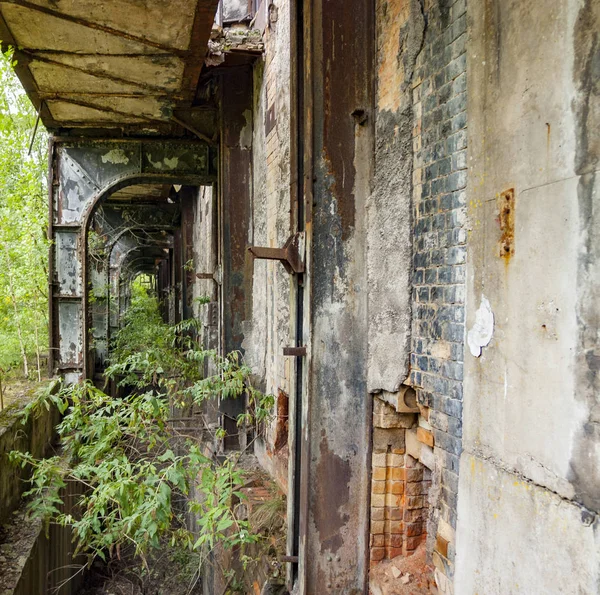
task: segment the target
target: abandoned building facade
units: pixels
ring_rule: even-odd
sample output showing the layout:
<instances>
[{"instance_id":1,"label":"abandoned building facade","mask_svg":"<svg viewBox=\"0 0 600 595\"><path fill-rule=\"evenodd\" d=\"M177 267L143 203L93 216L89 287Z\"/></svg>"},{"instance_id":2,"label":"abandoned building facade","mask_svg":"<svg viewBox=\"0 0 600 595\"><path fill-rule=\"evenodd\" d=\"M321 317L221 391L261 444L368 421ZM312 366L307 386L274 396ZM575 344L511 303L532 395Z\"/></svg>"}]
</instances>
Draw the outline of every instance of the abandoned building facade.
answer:
<instances>
[{"instance_id":1,"label":"abandoned building facade","mask_svg":"<svg viewBox=\"0 0 600 595\"><path fill-rule=\"evenodd\" d=\"M224 352L240 350L262 389L276 397L274 417L255 446L256 457L288 497L288 586L308 595L382 593L371 571L388 559L408 556L425 546L439 594L597 594L600 589L600 319L600 204L597 175L599 153L600 3L596 0L261 0L147 0L1 0L0 38L17 48L17 72L52 137L50 150L51 338L53 371L71 381L102 376L110 340L126 307L131 282L141 271L155 276L169 321L201 317L207 344ZM241 448L233 420L245 403L222 401L217 419L230 433L223 448ZM218 593L216 577L206 591Z\"/></svg>"}]
</instances>

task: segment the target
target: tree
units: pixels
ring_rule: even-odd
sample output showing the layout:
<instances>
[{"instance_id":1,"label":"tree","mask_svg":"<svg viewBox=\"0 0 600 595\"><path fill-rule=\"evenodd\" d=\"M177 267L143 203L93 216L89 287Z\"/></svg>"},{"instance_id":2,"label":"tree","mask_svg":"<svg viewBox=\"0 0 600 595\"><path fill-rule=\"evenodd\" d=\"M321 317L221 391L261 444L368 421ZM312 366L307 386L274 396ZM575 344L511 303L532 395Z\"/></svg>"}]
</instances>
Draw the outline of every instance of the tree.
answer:
<instances>
[{"instance_id":1,"label":"tree","mask_svg":"<svg viewBox=\"0 0 600 595\"><path fill-rule=\"evenodd\" d=\"M48 243L46 236L48 210L46 177L47 151L47 135L41 124L32 142L37 115L13 71L14 65L12 51L0 55L0 309L0 367L8 369L21 363L24 375L29 376L29 360L34 356L38 379L41 379L41 352L47 349L47 311L48 307L47 276Z\"/></svg>"}]
</instances>

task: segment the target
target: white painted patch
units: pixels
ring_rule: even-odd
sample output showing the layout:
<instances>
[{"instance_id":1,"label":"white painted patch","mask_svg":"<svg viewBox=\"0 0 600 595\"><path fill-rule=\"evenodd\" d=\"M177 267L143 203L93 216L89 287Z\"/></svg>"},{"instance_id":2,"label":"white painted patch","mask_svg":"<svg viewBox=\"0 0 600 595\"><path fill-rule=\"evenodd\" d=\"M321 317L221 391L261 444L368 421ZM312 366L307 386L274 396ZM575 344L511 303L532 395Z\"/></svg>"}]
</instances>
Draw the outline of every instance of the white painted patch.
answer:
<instances>
[{"instance_id":1,"label":"white painted patch","mask_svg":"<svg viewBox=\"0 0 600 595\"><path fill-rule=\"evenodd\" d=\"M480 357L483 348L488 345L493 335L494 325L494 315L488 300L483 294L480 306L476 313L474 326L469 331L467 335L467 341L471 354L475 357Z\"/></svg>"},{"instance_id":2,"label":"white painted patch","mask_svg":"<svg viewBox=\"0 0 600 595\"><path fill-rule=\"evenodd\" d=\"M113 149L101 157L103 163L122 164L129 164L129 159L125 152L121 149Z\"/></svg>"}]
</instances>

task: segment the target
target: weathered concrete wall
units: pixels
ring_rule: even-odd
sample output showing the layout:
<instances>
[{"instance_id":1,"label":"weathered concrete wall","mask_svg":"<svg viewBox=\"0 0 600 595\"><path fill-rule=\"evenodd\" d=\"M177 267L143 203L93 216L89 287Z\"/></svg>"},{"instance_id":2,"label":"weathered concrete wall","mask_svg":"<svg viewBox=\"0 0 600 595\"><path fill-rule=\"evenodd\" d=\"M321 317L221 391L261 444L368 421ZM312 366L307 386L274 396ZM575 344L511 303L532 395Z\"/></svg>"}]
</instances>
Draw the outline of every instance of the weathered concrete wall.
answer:
<instances>
[{"instance_id":1,"label":"weathered concrete wall","mask_svg":"<svg viewBox=\"0 0 600 595\"><path fill-rule=\"evenodd\" d=\"M291 132L290 113L290 2L278 2L277 21L272 23L264 32L265 48L264 60L255 62L254 73L253 191L249 246L282 247L291 234L290 203L291 168L290 153ZM254 260L252 320L245 330L244 348L262 389L277 397L273 420L266 429L265 439L257 440L256 451L262 464L271 472L282 488L287 489L287 404L290 396L293 367L293 358L283 356L283 348L293 344L294 328L291 306L293 279L278 261Z\"/></svg>"},{"instance_id":2,"label":"weathered concrete wall","mask_svg":"<svg viewBox=\"0 0 600 595\"><path fill-rule=\"evenodd\" d=\"M41 407L39 416L30 416L26 424L22 424L22 418L19 413L26 402L17 402L0 412L0 523L4 522L19 505L22 492L28 487L24 480L28 477L27 470L11 464L8 460L8 455L13 449L31 453L34 457L41 457L45 455L52 442L55 435L55 427L60 418L57 408L52 408L48 411Z\"/></svg>"},{"instance_id":3,"label":"weathered concrete wall","mask_svg":"<svg viewBox=\"0 0 600 595\"><path fill-rule=\"evenodd\" d=\"M52 524L47 527L41 519L30 519L24 503L3 526L0 560L0 592L4 595L70 595L78 592L85 575L82 569L86 562L85 556L73 557L76 545L71 528ZM61 489L60 496L64 504L60 508L67 514L76 514L76 505L82 493L82 484L72 482L68 482L66 487Z\"/></svg>"},{"instance_id":4,"label":"weathered concrete wall","mask_svg":"<svg viewBox=\"0 0 600 595\"><path fill-rule=\"evenodd\" d=\"M473 348L465 356L464 452L461 459L457 545L456 593L597 593L600 587L600 558L597 514L600 509L600 447L598 389L598 301L600 277L597 167L600 137L598 96L600 4L592 0L536 3L492 0L469 7L469 172L468 205L470 224L468 263L467 327ZM493 317L485 316L486 299ZM486 318L492 335L485 336Z\"/></svg>"},{"instance_id":5,"label":"weathered concrete wall","mask_svg":"<svg viewBox=\"0 0 600 595\"><path fill-rule=\"evenodd\" d=\"M192 303L194 316L200 319L203 325L204 339L205 346L212 349L219 349L219 333L220 305L218 301L218 281L220 277L220 271L218 267L218 235L216 197L215 189L210 186L201 186L194 202L193 249L194 272L201 275L213 275L213 279L201 278L197 277L192 286ZM211 303L201 304L200 299L208 299Z\"/></svg>"},{"instance_id":6,"label":"weathered concrete wall","mask_svg":"<svg viewBox=\"0 0 600 595\"><path fill-rule=\"evenodd\" d=\"M369 2L314 1L314 27L310 30L311 58L308 68L311 78L314 107L310 112L314 138L312 171L306 173L314 176L312 219L307 227L311 249L308 276L310 327L305 435L308 449L307 499L308 505L306 542L301 549L301 567L306 573L306 593L343 593L355 595L364 591L368 572L368 549L371 403L367 388L367 226L364 214L371 187L373 171L374 119L369 112L373 104L374 8Z\"/></svg>"}]
</instances>

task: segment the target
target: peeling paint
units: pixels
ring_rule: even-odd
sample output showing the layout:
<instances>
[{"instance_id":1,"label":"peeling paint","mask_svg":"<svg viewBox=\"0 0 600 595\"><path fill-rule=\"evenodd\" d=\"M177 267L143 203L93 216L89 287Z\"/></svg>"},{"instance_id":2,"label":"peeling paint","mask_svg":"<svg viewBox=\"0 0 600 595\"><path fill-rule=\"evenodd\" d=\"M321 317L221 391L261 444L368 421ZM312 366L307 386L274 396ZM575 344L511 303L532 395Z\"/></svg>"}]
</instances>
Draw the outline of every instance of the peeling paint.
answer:
<instances>
[{"instance_id":1,"label":"peeling paint","mask_svg":"<svg viewBox=\"0 0 600 595\"><path fill-rule=\"evenodd\" d=\"M119 149L114 149L102 156L102 163L123 164L129 164L129 159L127 155L123 150Z\"/></svg>"},{"instance_id":2,"label":"peeling paint","mask_svg":"<svg viewBox=\"0 0 600 595\"><path fill-rule=\"evenodd\" d=\"M488 299L482 294L480 306L476 313L474 325L469 331L467 335L467 341L471 354L475 357L479 357L482 352L482 348L489 344L493 335L494 325L494 316Z\"/></svg>"}]
</instances>

